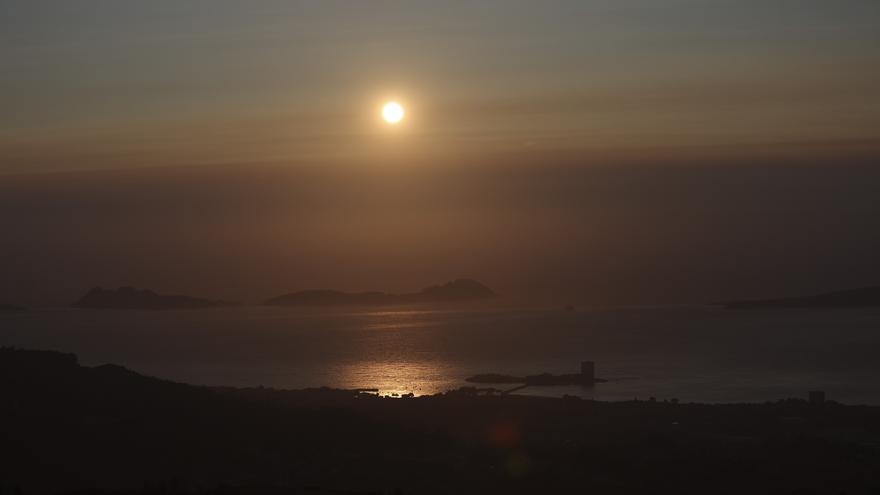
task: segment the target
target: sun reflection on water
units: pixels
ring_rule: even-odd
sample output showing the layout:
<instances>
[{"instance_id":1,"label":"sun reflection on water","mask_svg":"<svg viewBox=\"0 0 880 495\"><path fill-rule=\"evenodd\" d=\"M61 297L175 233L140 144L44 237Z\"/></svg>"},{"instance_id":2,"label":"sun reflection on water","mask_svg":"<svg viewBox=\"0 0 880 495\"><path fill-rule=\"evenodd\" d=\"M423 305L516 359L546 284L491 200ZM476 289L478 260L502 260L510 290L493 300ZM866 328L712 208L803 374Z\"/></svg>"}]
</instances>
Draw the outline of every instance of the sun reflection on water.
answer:
<instances>
[{"instance_id":1,"label":"sun reflection on water","mask_svg":"<svg viewBox=\"0 0 880 495\"><path fill-rule=\"evenodd\" d=\"M436 362L392 361L363 361L355 363L341 365L335 370L337 374L340 384L344 384L344 388L377 388L381 396L398 396L411 393L415 396L436 394L454 388L454 384L449 382L449 376L454 375L453 366Z\"/></svg>"}]
</instances>

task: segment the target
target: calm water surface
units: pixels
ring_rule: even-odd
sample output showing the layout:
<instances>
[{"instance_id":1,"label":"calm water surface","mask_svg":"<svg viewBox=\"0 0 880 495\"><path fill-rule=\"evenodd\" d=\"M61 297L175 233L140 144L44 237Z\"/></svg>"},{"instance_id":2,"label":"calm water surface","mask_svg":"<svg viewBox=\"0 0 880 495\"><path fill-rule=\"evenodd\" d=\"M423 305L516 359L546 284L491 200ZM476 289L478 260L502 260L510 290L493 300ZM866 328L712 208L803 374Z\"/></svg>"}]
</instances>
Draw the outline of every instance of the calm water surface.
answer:
<instances>
[{"instance_id":1,"label":"calm water surface","mask_svg":"<svg viewBox=\"0 0 880 495\"><path fill-rule=\"evenodd\" d=\"M731 312L713 308L669 308L580 311L494 310L356 310L341 312L279 308L248 307L216 310L146 312L134 311L52 310L0 315L0 344L75 352L84 364L118 363L142 373L195 384L299 388L315 386L379 388L384 393L434 393L463 386L468 375L485 372L517 374L577 372L580 360L596 361L598 376L612 380L593 389L577 387L527 388L524 393L543 395L574 394L604 400L679 398L684 401L736 402L769 400L806 394L806 390L819 389L840 402L880 404L880 310L804 310Z\"/></svg>"}]
</instances>

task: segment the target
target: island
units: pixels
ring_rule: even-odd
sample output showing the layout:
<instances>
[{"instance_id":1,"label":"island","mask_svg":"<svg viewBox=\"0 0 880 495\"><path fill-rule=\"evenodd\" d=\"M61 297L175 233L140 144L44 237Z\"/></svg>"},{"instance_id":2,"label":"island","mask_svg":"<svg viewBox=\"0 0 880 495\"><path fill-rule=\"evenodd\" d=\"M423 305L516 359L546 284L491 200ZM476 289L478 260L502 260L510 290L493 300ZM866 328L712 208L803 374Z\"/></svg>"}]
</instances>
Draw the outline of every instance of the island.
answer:
<instances>
[{"instance_id":1,"label":"island","mask_svg":"<svg viewBox=\"0 0 880 495\"><path fill-rule=\"evenodd\" d=\"M490 384L517 384L518 386L504 392L508 393L519 390L529 386L553 386L576 385L591 387L598 383L604 383L608 380L595 377L595 364L591 361L582 361L580 373L555 375L550 373L544 373L532 375L518 376L495 373L488 373L478 374L467 378L464 380L471 383Z\"/></svg>"},{"instance_id":2,"label":"island","mask_svg":"<svg viewBox=\"0 0 880 495\"><path fill-rule=\"evenodd\" d=\"M475 280L469 279L458 279L444 284L431 286L414 293L392 294L375 291L351 293L334 290L307 290L290 293L269 299L263 304L271 306L344 306L363 305L368 306L471 301L491 298L497 296L489 287Z\"/></svg>"},{"instance_id":3,"label":"island","mask_svg":"<svg viewBox=\"0 0 880 495\"><path fill-rule=\"evenodd\" d=\"M121 287L117 289L104 289L100 287L95 287L74 303L73 307L92 309L156 310L175 309L191 309L229 307L239 305L234 302L206 299L182 295L163 295L148 289L139 289L131 287Z\"/></svg>"},{"instance_id":4,"label":"island","mask_svg":"<svg viewBox=\"0 0 880 495\"><path fill-rule=\"evenodd\" d=\"M880 287L866 287L855 289L845 290L809 296L779 298L756 300L729 301L722 304L725 309L739 310L750 309L790 309L853 308L880 307Z\"/></svg>"}]
</instances>

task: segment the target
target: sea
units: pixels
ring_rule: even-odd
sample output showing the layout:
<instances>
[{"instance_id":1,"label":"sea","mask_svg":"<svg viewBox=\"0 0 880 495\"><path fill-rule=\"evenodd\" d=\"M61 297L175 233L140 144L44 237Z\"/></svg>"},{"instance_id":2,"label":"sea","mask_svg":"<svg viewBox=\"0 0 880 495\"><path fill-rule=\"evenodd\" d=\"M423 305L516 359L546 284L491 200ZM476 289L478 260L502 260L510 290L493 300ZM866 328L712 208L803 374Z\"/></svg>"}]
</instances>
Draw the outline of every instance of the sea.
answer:
<instances>
[{"instance_id":1,"label":"sea","mask_svg":"<svg viewBox=\"0 0 880 495\"><path fill-rule=\"evenodd\" d=\"M829 399L848 404L880 404L880 309L824 310L762 310L732 311L714 307L675 307L591 309L430 309L396 308L339 310L272 307L243 307L186 311L39 310L17 313L0 313L0 345L71 352L87 367L112 362L143 374L191 384L296 389L312 387L377 388L382 395L435 394L469 385L464 379L477 373L530 374L579 372L581 361L595 361L596 376L609 381L593 386L528 387L515 393L544 396L574 395L597 400L671 400L718 403L773 401L791 397L806 398L808 391L822 390Z\"/></svg>"}]
</instances>

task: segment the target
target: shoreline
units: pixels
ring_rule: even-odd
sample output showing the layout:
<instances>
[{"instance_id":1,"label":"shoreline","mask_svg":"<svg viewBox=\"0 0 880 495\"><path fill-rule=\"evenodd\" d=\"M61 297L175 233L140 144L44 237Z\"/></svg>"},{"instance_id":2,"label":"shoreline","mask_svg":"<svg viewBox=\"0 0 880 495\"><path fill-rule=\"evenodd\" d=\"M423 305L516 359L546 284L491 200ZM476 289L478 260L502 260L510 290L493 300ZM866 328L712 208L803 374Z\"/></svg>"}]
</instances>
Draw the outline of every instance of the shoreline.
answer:
<instances>
[{"instance_id":1,"label":"shoreline","mask_svg":"<svg viewBox=\"0 0 880 495\"><path fill-rule=\"evenodd\" d=\"M383 398L369 391L324 388L293 390L195 386L149 377L116 365L81 366L74 354L1 348L0 353L0 428L5 440L0 459L5 470L2 482L14 493L198 494L399 493L413 494L484 493L570 493L574 487L599 493L754 493L757 485L763 493L867 493L862 488L880 485L880 407L787 399L764 403L714 404L637 401L616 402L517 395L480 395L471 387L423 397Z\"/></svg>"}]
</instances>

